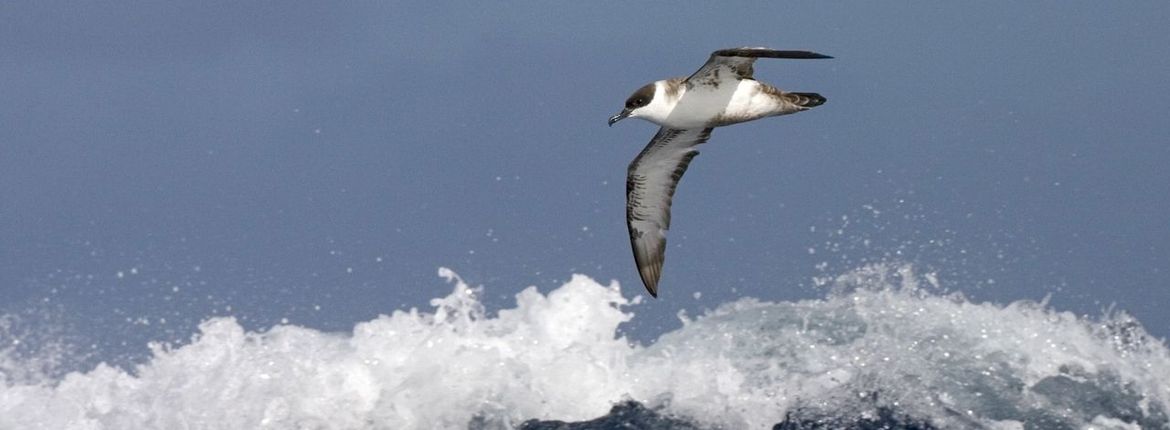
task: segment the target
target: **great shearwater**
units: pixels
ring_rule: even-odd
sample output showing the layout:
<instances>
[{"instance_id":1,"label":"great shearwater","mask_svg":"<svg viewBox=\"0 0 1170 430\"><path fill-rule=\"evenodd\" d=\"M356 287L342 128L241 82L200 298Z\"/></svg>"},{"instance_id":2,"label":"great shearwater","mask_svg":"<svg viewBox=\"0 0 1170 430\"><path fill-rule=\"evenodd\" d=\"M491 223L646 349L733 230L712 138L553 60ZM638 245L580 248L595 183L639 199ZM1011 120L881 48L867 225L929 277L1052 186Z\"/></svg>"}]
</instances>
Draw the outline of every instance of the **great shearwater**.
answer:
<instances>
[{"instance_id":1,"label":"great shearwater","mask_svg":"<svg viewBox=\"0 0 1170 430\"><path fill-rule=\"evenodd\" d=\"M783 91L753 78L753 64L757 58L822 59L833 57L807 51L789 51L746 47L714 51L704 65L689 77L660 80L641 87L626 100L624 109L607 120L610 126L625 118L641 118L662 126L652 140L629 165L627 176L627 223L636 264L642 280L649 293L656 298L664 259L666 236L670 223L670 207L676 186L691 161L699 153L695 148L709 139L713 128L745 122L765 117L797 113L822 104L827 100L819 94Z\"/></svg>"}]
</instances>

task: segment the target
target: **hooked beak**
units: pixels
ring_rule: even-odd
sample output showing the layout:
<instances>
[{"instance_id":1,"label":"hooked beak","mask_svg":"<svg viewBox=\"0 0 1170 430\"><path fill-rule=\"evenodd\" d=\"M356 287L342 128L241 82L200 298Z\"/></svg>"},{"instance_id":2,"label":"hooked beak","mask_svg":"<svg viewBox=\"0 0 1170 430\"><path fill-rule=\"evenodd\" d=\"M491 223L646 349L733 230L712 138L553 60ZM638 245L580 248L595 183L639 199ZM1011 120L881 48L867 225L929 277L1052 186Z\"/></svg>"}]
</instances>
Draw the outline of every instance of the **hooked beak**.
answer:
<instances>
[{"instance_id":1,"label":"hooked beak","mask_svg":"<svg viewBox=\"0 0 1170 430\"><path fill-rule=\"evenodd\" d=\"M612 125L621 120L628 117L631 113L630 109L623 109L621 112L609 118L608 125L612 127Z\"/></svg>"}]
</instances>

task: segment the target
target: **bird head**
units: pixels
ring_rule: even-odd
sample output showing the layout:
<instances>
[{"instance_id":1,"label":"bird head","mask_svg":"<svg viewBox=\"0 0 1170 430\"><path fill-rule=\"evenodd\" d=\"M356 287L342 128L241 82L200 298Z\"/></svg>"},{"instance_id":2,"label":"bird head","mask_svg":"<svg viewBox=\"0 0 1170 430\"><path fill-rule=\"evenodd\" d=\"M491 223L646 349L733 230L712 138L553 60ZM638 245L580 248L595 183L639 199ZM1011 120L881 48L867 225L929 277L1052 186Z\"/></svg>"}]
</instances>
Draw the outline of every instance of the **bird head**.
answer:
<instances>
[{"instance_id":1,"label":"bird head","mask_svg":"<svg viewBox=\"0 0 1170 430\"><path fill-rule=\"evenodd\" d=\"M608 123L611 127L615 123L628 117L635 117L644 116L648 106L651 106L654 100L657 86L656 83L650 83L636 90L626 101L623 109L617 114L609 118Z\"/></svg>"}]
</instances>

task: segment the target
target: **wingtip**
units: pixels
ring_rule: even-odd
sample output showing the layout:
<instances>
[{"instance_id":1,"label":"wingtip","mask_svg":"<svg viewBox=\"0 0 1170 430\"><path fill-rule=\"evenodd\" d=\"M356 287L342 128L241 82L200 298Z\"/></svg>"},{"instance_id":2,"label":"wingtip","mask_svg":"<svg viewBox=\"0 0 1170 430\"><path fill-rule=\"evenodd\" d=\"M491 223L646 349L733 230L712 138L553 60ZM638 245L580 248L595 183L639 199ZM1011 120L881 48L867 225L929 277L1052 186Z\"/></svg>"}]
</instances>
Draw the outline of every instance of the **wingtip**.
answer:
<instances>
[{"instance_id":1,"label":"wingtip","mask_svg":"<svg viewBox=\"0 0 1170 430\"><path fill-rule=\"evenodd\" d=\"M644 285L648 293L654 298L658 298L658 288L656 276L649 274L643 274L642 279Z\"/></svg>"},{"instance_id":2,"label":"wingtip","mask_svg":"<svg viewBox=\"0 0 1170 430\"><path fill-rule=\"evenodd\" d=\"M711 55L720 56L728 56L757 57L791 59L830 59L834 57L812 51L798 50L777 50L764 47L743 47L739 48L720 49L716 51Z\"/></svg>"},{"instance_id":3,"label":"wingtip","mask_svg":"<svg viewBox=\"0 0 1170 430\"><path fill-rule=\"evenodd\" d=\"M788 58L803 59L830 59L834 58L834 57L816 52L810 51L791 51L792 55Z\"/></svg>"}]
</instances>

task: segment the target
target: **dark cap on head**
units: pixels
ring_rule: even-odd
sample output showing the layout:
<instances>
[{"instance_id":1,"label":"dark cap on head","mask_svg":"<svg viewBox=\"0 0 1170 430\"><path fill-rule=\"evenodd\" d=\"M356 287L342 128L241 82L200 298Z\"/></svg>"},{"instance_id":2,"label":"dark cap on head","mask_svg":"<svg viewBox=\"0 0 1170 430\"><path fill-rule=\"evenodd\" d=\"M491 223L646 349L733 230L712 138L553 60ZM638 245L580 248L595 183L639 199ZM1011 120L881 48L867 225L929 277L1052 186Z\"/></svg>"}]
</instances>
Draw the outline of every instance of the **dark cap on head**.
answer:
<instances>
[{"instance_id":1,"label":"dark cap on head","mask_svg":"<svg viewBox=\"0 0 1170 430\"><path fill-rule=\"evenodd\" d=\"M625 103L625 108L632 110L642 107L650 103L654 96L656 87L654 83L650 83L640 88L629 97Z\"/></svg>"},{"instance_id":2,"label":"dark cap on head","mask_svg":"<svg viewBox=\"0 0 1170 430\"><path fill-rule=\"evenodd\" d=\"M611 126L615 123L629 116L634 110L648 105L654 97L656 87L654 83L650 83L640 88L636 91L628 98L622 111L615 115L609 118L608 124Z\"/></svg>"}]
</instances>

